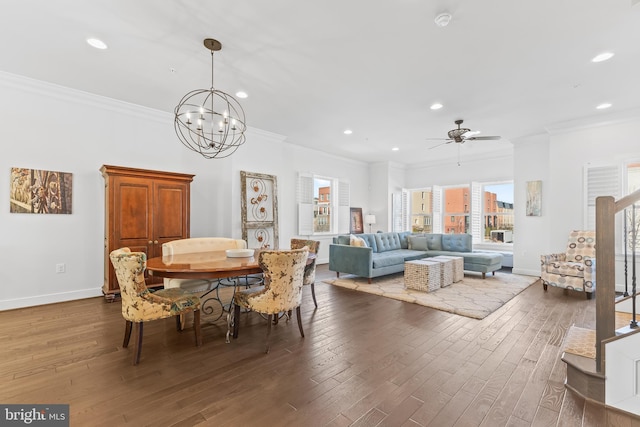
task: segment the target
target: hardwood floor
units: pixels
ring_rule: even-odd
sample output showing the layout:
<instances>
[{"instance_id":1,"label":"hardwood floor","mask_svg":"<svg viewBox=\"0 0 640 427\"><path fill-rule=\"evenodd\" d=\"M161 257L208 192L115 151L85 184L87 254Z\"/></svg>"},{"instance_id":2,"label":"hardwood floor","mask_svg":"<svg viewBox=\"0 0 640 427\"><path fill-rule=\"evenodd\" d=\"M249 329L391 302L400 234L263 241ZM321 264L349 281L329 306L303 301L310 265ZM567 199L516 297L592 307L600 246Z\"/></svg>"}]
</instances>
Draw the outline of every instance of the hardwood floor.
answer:
<instances>
[{"instance_id":1,"label":"hardwood floor","mask_svg":"<svg viewBox=\"0 0 640 427\"><path fill-rule=\"evenodd\" d=\"M488 426L640 426L638 422L576 396L564 388L565 365L560 359L562 341L569 325L593 327L596 301L554 288L544 293L540 284L533 285L484 320L475 320L408 303L322 284L321 279L336 277L325 265L317 267L316 291L319 307L314 310L309 287L305 287L302 311L305 338L301 338L295 321L281 321L272 328L271 353L263 354L266 322L254 313L241 313L239 338L225 344L226 322L203 325L204 346L196 348L189 318L184 332L176 332L173 318L146 324L140 365L131 366L132 350L121 347L124 330L119 301L110 304L99 298L0 312L0 403L69 403L71 426L187 426L200 425L223 426Z\"/></svg>"}]
</instances>

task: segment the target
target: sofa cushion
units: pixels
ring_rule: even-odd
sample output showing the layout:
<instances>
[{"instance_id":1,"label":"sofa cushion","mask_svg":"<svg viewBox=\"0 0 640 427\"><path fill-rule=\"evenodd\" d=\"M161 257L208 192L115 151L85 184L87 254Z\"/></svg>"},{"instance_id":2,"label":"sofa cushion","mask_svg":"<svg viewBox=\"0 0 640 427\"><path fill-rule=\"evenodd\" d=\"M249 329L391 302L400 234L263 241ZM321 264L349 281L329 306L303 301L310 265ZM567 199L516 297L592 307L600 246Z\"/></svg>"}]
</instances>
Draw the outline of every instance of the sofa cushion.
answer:
<instances>
[{"instance_id":1,"label":"sofa cushion","mask_svg":"<svg viewBox=\"0 0 640 427\"><path fill-rule=\"evenodd\" d=\"M442 234L424 234L424 235L427 240L428 249L431 250L439 250L439 251L443 250L442 241Z\"/></svg>"},{"instance_id":2,"label":"sofa cushion","mask_svg":"<svg viewBox=\"0 0 640 427\"><path fill-rule=\"evenodd\" d=\"M441 250L457 252L472 252L472 236L469 234L443 234L442 237L442 248Z\"/></svg>"},{"instance_id":3,"label":"sofa cushion","mask_svg":"<svg viewBox=\"0 0 640 427\"><path fill-rule=\"evenodd\" d=\"M408 237L412 236L412 232L408 231L406 232L399 232L398 235L402 249L408 249L409 247Z\"/></svg>"},{"instance_id":4,"label":"sofa cushion","mask_svg":"<svg viewBox=\"0 0 640 427\"><path fill-rule=\"evenodd\" d=\"M378 253L399 249L401 249L401 245L398 233L392 232L388 232L386 233L378 233L374 234Z\"/></svg>"},{"instance_id":5,"label":"sofa cushion","mask_svg":"<svg viewBox=\"0 0 640 427\"><path fill-rule=\"evenodd\" d=\"M405 256L404 251L398 251L391 250L376 254L373 258L373 269L378 268L392 266L405 263Z\"/></svg>"},{"instance_id":6,"label":"sofa cushion","mask_svg":"<svg viewBox=\"0 0 640 427\"><path fill-rule=\"evenodd\" d=\"M372 248L374 253L378 251L375 236L375 234L366 233L364 234L357 235L363 239L368 247Z\"/></svg>"},{"instance_id":7,"label":"sofa cushion","mask_svg":"<svg viewBox=\"0 0 640 427\"><path fill-rule=\"evenodd\" d=\"M408 239L409 244L408 249L416 250L425 251L429 249L428 246L427 237L423 236L409 236Z\"/></svg>"},{"instance_id":8,"label":"sofa cushion","mask_svg":"<svg viewBox=\"0 0 640 427\"><path fill-rule=\"evenodd\" d=\"M365 247L367 247L365 240L360 237L354 235L350 235L350 243L349 241L350 246Z\"/></svg>"},{"instance_id":9,"label":"sofa cushion","mask_svg":"<svg viewBox=\"0 0 640 427\"><path fill-rule=\"evenodd\" d=\"M339 235L335 238L334 239L334 243L346 245L350 245L350 235Z\"/></svg>"}]
</instances>

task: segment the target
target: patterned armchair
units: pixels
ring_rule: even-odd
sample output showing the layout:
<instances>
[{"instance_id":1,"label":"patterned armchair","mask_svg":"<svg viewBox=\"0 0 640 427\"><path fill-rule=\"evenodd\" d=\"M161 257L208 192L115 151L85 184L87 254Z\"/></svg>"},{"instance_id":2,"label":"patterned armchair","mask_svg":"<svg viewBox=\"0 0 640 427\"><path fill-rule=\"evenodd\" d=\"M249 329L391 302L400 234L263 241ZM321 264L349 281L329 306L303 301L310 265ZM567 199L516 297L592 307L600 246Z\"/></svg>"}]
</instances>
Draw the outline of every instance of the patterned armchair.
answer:
<instances>
[{"instance_id":1,"label":"patterned armchair","mask_svg":"<svg viewBox=\"0 0 640 427\"><path fill-rule=\"evenodd\" d=\"M549 285L561 288L585 292L589 300L595 291L596 283L595 236L595 231L587 231L575 230L570 233L566 253L561 253L545 255L541 255L541 277L545 292Z\"/></svg>"},{"instance_id":2,"label":"patterned armchair","mask_svg":"<svg viewBox=\"0 0 640 427\"><path fill-rule=\"evenodd\" d=\"M199 298L178 288L164 289L152 293L146 286L144 275L146 267L146 254L142 252L131 252L129 248L122 248L110 252L110 259L114 267L121 293L122 315L126 321L123 348L127 348L130 338L133 324L136 323L137 336L135 342L136 347L133 357L133 364L137 365L140 359L143 333L143 322L161 319L176 316L177 329L181 331L180 315L194 311L194 329L197 347L202 343L200 327L200 302Z\"/></svg>"},{"instance_id":3,"label":"patterned armchair","mask_svg":"<svg viewBox=\"0 0 640 427\"><path fill-rule=\"evenodd\" d=\"M315 293L315 283L316 261L314 258L311 263L307 264L304 271L304 285L310 285L313 299L315 307L317 308L317 303ZM291 244L291 249L300 249L306 246L309 250L309 253L317 254L319 250L320 243L319 241L299 239L291 239L290 246Z\"/></svg>"},{"instance_id":4,"label":"patterned armchair","mask_svg":"<svg viewBox=\"0 0 640 427\"><path fill-rule=\"evenodd\" d=\"M300 306L302 299L302 289L304 277L304 268L306 264L309 251L307 247L288 251L264 250L259 253L259 264L263 271L265 285L238 291L234 294L233 337L238 338L240 314L241 308L267 315L267 336L265 353L270 352L269 339L274 316L296 309L296 314L300 333L303 338L304 333L301 321Z\"/></svg>"}]
</instances>

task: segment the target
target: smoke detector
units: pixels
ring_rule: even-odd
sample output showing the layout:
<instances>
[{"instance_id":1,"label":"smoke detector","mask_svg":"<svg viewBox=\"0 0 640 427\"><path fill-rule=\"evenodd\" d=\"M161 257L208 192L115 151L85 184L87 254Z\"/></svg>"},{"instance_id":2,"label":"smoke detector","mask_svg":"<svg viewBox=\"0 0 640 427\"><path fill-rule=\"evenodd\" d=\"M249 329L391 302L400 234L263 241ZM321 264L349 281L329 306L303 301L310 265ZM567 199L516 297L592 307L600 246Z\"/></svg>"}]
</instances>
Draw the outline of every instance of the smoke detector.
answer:
<instances>
[{"instance_id":1,"label":"smoke detector","mask_svg":"<svg viewBox=\"0 0 640 427\"><path fill-rule=\"evenodd\" d=\"M444 27L448 25L452 17L452 15L448 13L445 12L438 15L436 17L434 21L437 26L440 27Z\"/></svg>"}]
</instances>

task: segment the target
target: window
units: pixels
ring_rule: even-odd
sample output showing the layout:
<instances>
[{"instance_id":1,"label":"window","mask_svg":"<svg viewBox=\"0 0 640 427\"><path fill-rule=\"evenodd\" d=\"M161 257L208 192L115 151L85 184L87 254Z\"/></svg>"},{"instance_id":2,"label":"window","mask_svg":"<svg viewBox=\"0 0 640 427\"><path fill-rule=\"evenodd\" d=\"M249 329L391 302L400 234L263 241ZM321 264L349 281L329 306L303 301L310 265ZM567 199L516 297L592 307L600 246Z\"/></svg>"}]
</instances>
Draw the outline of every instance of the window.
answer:
<instances>
[{"instance_id":1,"label":"window","mask_svg":"<svg viewBox=\"0 0 640 427\"><path fill-rule=\"evenodd\" d=\"M349 189L349 184L336 178L318 176L312 174L300 173L298 179L297 197L298 201L298 232L300 236L319 234L349 233L349 208L350 204ZM338 196L331 198L331 193Z\"/></svg>"},{"instance_id":2,"label":"window","mask_svg":"<svg viewBox=\"0 0 640 427\"><path fill-rule=\"evenodd\" d=\"M429 190L420 190L411 192L411 228L413 232L422 233L432 233L432 217L433 213L432 206L432 192Z\"/></svg>"},{"instance_id":3,"label":"window","mask_svg":"<svg viewBox=\"0 0 640 427\"><path fill-rule=\"evenodd\" d=\"M406 192L410 197L411 220L410 227L413 232L436 233L467 233L472 235L474 243L508 244L513 243L514 235L514 186L512 181L496 183L481 183L473 182L469 185L450 187L442 187L434 186L427 190L407 190Z\"/></svg>"},{"instance_id":4,"label":"window","mask_svg":"<svg viewBox=\"0 0 640 427\"><path fill-rule=\"evenodd\" d=\"M626 241L629 248L633 248L633 233L635 227L636 237L636 249L640 249L640 239L637 237L640 232L640 207L637 203L626 208L624 212L626 216L626 222L627 236ZM633 163L628 163L625 168L625 172L627 183L626 188L626 195L633 193L638 190L640 190L640 162L635 162Z\"/></svg>"},{"instance_id":5,"label":"window","mask_svg":"<svg viewBox=\"0 0 640 427\"><path fill-rule=\"evenodd\" d=\"M483 242L489 243L513 243L514 233L514 207L513 202L514 194L512 182L505 183L484 185L483 189L485 204L484 202L483 213L484 218L483 225L484 231L483 238Z\"/></svg>"},{"instance_id":6,"label":"window","mask_svg":"<svg viewBox=\"0 0 640 427\"><path fill-rule=\"evenodd\" d=\"M445 233L457 234L464 233L469 233L469 212L465 212L465 206L469 197L470 186L463 186L461 187L451 187L444 189L444 217L448 219L443 223Z\"/></svg>"}]
</instances>

